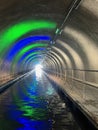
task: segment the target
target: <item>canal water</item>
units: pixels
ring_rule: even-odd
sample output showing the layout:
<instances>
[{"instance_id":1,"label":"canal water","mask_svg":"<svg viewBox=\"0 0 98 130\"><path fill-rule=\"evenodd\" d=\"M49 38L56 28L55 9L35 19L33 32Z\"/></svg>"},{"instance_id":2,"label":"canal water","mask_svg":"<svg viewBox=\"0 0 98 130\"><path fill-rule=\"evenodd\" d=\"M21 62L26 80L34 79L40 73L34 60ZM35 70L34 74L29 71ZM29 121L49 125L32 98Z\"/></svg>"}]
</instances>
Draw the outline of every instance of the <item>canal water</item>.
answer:
<instances>
[{"instance_id":1,"label":"canal water","mask_svg":"<svg viewBox=\"0 0 98 130\"><path fill-rule=\"evenodd\" d=\"M66 105L64 101L63 101L55 90L52 84L47 78L44 74L41 77L33 73L20 81L16 83L4 92L5 93L0 94L0 130L82 130L76 122L70 111L70 110Z\"/></svg>"}]
</instances>

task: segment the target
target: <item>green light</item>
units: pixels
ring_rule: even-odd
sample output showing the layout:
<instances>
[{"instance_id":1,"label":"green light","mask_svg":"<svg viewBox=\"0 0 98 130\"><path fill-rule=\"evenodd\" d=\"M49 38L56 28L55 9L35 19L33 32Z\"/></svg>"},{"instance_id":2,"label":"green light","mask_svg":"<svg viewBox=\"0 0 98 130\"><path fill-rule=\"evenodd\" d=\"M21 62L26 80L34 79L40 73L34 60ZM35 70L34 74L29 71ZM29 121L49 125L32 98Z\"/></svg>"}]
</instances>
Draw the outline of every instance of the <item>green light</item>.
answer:
<instances>
[{"instance_id":1,"label":"green light","mask_svg":"<svg viewBox=\"0 0 98 130\"><path fill-rule=\"evenodd\" d=\"M26 106L22 105L24 106L21 105L20 110L23 111L23 116L31 117L34 121L35 119L38 120L47 119L48 113L46 109L38 108L33 108L32 106L28 106L24 105Z\"/></svg>"},{"instance_id":2,"label":"green light","mask_svg":"<svg viewBox=\"0 0 98 130\"><path fill-rule=\"evenodd\" d=\"M42 20L37 21L31 20L32 21L27 21L19 23L8 28L1 34L0 35L0 44L1 42L0 49L0 54L1 52L4 53L3 50L4 52L6 48L6 51L11 44L12 44L18 39L25 34L31 31L42 29L54 29L56 28L56 24L53 22L46 21Z\"/></svg>"},{"instance_id":3,"label":"green light","mask_svg":"<svg viewBox=\"0 0 98 130\"><path fill-rule=\"evenodd\" d=\"M35 56L35 55L32 54L32 58L30 53L30 56L28 55L29 57L28 56L29 60L26 61L26 60L23 60L23 62L20 64L19 70L23 69L23 67L27 68L27 67L30 64L30 62L33 62L35 64L36 61L38 62L40 60L42 61L42 58L38 56L44 56L44 54L41 53L41 54L39 54ZM31 58L30 57L31 57ZM26 62L26 63L25 63Z\"/></svg>"},{"instance_id":4,"label":"green light","mask_svg":"<svg viewBox=\"0 0 98 130\"><path fill-rule=\"evenodd\" d=\"M28 51L31 49L35 48L36 47L47 47L49 45L47 44L40 43L37 43L27 46L20 51L16 56L13 61L16 63L17 63L17 62L22 56L23 55Z\"/></svg>"},{"instance_id":5,"label":"green light","mask_svg":"<svg viewBox=\"0 0 98 130\"><path fill-rule=\"evenodd\" d=\"M23 55L28 51L31 49L35 48L36 47L47 47L49 45L47 44L39 43L37 43L27 46L20 51L13 60L12 63L12 70L14 66L15 68L14 64L15 65L22 56ZM39 52L35 52L31 53L31 55L34 54L32 55L36 54L43 53L40 51ZM27 58L28 58L28 57L27 56Z\"/></svg>"},{"instance_id":6,"label":"green light","mask_svg":"<svg viewBox=\"0 0 98 130\"><path fill-rule=\"evenodd\" d=\"M58 34L59 32L59 30L58 27L55 33Z\"/></svg>"}]
</instances>

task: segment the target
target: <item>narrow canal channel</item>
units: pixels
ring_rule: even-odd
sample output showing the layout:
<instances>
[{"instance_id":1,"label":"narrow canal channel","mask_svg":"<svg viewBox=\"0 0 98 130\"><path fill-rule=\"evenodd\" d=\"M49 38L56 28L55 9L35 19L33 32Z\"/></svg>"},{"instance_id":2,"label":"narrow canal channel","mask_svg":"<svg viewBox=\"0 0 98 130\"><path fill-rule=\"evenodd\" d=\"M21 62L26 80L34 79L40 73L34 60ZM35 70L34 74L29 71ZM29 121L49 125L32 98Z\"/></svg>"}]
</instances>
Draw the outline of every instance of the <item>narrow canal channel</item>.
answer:
<instances>
[{"instance_id":1,"label":"narrow canal channel","mask_svg":"<svg viewBox=\"0 0 98 130\"><path fill-rule=\"evenodd\" d=\"M65 102L63 101L55 90L52 84L43 73L42 77L40 77L34 73L33 74L26 77L9 88L4 92L0 94L0 130L84 130L82 129L81 129L75 120L70 110L67 106Z\"/></svg>"}]
</instances>

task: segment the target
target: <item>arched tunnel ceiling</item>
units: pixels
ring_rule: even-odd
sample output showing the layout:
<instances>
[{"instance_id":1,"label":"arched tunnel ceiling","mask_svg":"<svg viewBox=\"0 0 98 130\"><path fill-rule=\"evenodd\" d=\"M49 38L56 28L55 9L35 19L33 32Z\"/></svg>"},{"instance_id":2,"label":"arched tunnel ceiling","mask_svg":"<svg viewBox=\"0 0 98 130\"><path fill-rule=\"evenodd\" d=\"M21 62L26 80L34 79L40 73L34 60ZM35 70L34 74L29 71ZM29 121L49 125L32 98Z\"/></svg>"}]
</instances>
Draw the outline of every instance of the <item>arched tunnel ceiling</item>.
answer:
<instances>
[{"instance_id":1,"label":"arched tunnel ceiling","mask_svg":"<svg viewBox=\"0 0 98 130\"><path fill-rule=\"evenodd\" d=\"M5 0L1 0L0 3L0 23L2 23L2 26L6 26L17 22L18 21L24 20L27 19L32 19L36 18L38 19L42 19L44 18L50 20L48 19L54 20L60 24L64 18L65 12L66 14L67 9L72 1L73 0L53 0L55 1L49 0L50 1L46 0L20 0L22 1L18 0L9 0L11 1Z\"/></svg>"},{"instance_id":2,"label":"arched tunnel ceiling","mask_svg":"<svg viewBox=\"0 0 98 130\"><path fill-rule=\"evenodd\" d=\"M53 0L55 1L49 0L20 0L22 1L16 0L1 0L0 3L0 65L1 71L7 71L14 72L23 71L27 69L32 69L33 66L38 63L43 63L47 68L57 66L56 70L63 73L63 69L84 70L91 70L98 71L98 64L97 59L98 51L97 46L98 48L97 40L98 42L98 8L97 10L98 1L96 0L82 0ZM91 55L93 54L95 58Z\"/></svg>"}]
</instances>

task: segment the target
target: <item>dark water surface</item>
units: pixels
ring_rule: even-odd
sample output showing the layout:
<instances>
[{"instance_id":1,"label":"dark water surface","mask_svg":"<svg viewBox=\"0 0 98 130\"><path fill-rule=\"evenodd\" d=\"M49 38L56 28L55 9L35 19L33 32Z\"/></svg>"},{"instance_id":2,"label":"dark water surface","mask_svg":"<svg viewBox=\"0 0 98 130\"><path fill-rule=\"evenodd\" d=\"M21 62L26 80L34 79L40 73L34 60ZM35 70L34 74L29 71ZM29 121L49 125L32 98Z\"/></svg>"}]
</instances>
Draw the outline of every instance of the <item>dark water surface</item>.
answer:
<instances>
[{"instance_id":1,"label":"dark water surface","mask_svg":"<svg viewBox=\"0 0 98 130\"><path fill-rule=\"evenodd\" d=\"M4 93L0 94L0 130L81 130L75 121L70 111L66 105L62 100L54 89L52 85L46 77L44 74L40 79L40 77L36 77L36 76L33 72L33 74L23 79L19 82L18 82L5 91Z\"/></svg>"}]
</instances>

